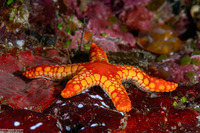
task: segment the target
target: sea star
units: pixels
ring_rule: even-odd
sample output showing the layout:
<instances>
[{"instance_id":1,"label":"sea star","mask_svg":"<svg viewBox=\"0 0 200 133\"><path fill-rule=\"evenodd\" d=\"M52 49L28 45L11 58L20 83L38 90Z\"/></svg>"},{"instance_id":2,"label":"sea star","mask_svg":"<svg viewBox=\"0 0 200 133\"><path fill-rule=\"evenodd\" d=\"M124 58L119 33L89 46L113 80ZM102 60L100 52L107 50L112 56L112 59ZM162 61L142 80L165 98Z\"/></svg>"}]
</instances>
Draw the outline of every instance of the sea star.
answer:
<instances>
[{"instance_id":1,"label":"sea star","mask_svg":"<svg viewBox=\"0 0 200 133\"><path fill-rule=\"evenodd\" d=\"M87 63L83 63L64 65L44 65L38 66L34 68L23 73L27 78L45 78L53 80L57 80L69 78L69 77L74 76L66 85L64 90L62 90L61 95L64 98L69 98L76 95L89 88L93 86L98 85L109 95L113 103L118 111L127 112L131 110L131 102L127 94L127 93L122 84L121 81L126 80L132 80L140 89L145 91L164 92L169 92L175 90L178 84L160 79L155 78L148 75L136 67L127 65L123 65L109 64L106 54L103 49L99 47L94 43L92 43L90 49L90 53L89 57L91 61Z\"/></svg>"}]
</instances>

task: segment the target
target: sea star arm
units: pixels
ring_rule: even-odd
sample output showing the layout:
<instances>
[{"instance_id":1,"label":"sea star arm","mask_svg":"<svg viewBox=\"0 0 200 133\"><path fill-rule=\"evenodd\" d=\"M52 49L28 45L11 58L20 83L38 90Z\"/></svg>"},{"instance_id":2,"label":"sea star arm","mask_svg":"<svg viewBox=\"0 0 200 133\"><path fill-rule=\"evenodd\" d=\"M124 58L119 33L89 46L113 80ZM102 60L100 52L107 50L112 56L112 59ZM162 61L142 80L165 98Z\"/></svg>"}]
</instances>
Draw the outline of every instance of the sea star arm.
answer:
<instances>
[{"instance_id":1,"label":"sea star arm","mask_svg":"<svg viewBox=\"0 0 200 133\"><path fill-rule=\"evenodd\" d=\"M53 80L59 80L67 78L72 76L79 72L79 70L82 68L81 64L71 64L67 65L41 65L33 68L23 73L24 77L25 75L26 77L31 79L36 78L45 78Z\"/></svg>"},{"instance_id":2,"label":"sea star arm","mask_svg":"<svg viewBox=\"0 0 200 133\"><path fill-rule=\"evenodd\" d=\"M106 54L103 49L99 47L94 43L92 43L90 47L90 55L89 56L90 62L104 62L108 63L107 55Z\"/></svg>"},{"instance_id":3,"label":"sea star arm","mask_svg":"<svg viewBox=\"0 0 200 133\"><path fill-rule=\"evenodd\" d=\"M159 78L152 77L148 75L138 68L136 67L125 65L119 65L118 68L120 68L120 71L117 72L122 80L132 80L136 85L139 88L144 91L164 92L169 92L175 90L177 88L178 84L173 82L166 81L162 79L157 79Z\"/></svg>"},{"instance_id":4,"label":"sea star arm","mask_svg":"<svg viewBox=\"0 0 200 133\"><path fill-rule=\"evenodd\" d=\"M65 87L63 91L62 89L61 96L64 98L69 98L78 94L87 89L91 87L99 84L98 77L99 79L98 75L94 74L92 74L92 73L88 71L83 68L80 72L69 81L68 82Z\"/></svg>"},{"instance_id":5,"label":"sea star arm","mask_svg":"<svg viewBox=\"0 0 200 133\"><path fill-rule=\"evenodd\" d=\"M129 112L131 109L131 102L126 91L121 82L119 78L119 77L117 78L109 78L99 85L106 91L106 92L110 97L113 103L118 111L127 112Z\"/></svg>"}]
</instances>

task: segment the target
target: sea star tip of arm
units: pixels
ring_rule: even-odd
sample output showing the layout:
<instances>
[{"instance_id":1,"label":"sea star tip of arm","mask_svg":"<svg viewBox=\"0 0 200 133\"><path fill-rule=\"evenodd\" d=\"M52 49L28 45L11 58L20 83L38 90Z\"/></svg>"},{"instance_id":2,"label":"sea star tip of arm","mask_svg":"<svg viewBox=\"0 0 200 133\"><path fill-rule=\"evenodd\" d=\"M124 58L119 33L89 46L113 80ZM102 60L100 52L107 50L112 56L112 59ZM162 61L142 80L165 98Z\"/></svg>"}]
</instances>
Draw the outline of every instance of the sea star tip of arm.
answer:
<instances>
[{"instance_id":1,"label":"sea star tip of arm","mask_svg":"<svg viewBox=\"0 0 200 133\"><path fill-rule=\"evenodd\" d=\"M120 103L118 103L118 105L116 107L118 111L125 112L129 112L131 109L131 101L120 101Z\"/></svg>"}]
</instances>

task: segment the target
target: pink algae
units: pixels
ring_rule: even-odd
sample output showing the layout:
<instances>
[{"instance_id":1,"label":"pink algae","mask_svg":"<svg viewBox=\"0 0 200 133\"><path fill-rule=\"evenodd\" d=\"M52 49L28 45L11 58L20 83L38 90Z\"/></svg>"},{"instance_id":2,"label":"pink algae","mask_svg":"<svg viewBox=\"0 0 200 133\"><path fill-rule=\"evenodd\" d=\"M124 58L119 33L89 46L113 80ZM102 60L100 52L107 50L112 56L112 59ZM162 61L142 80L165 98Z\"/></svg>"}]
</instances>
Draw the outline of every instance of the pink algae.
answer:
<instances>
[{"instance_id":1,"label":"pink algae","mask_svg":"<svg viewBox=\"0 0 200 133\"><path fill-rule=\"evenodd\" d=\"M126 24L126 26L133 30L146 31L148 31L150 28L151 20L153 17L153 13L152 13L146 9L143 5L139 5L135 6L126 11L123 11L120 15L121 20Z\"/></svg>"}]
</instances>

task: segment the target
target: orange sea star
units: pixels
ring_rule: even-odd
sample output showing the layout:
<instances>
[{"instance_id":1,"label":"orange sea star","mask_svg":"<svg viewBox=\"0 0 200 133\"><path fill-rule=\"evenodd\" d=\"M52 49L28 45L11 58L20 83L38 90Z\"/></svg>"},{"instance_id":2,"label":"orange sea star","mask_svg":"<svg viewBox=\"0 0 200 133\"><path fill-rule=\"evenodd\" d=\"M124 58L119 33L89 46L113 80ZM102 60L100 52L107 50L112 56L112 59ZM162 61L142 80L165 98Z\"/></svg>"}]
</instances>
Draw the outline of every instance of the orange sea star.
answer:
<instances>
[{"instance_id":1,"label":"orange sea star","mask_svg":"<svg viewBox=\"0 0 200 133\"><path fill-rule=\"evenodd\" d=\"M89 59L90 57L90 62L86 63L82 63L65 65L44 65L38 66L34 68L23 73L27 78L47 78L53 80L58 80L67 78L73 75L73 77L66 85L64 90L62 90L61 95L64 98L69 98L76 95L89 88L93 86L98 85L109 95L113 103L118 111L127 112L131 110L131 102L121 82L123 80L131 80L141 89L145 91L164 92L169 92L175 90L178 84L171 82L166 81L162 79L158 79L150 76L145 73L138 68L133 66L125 65L121 65L109 64L106 54L103 49L99 47L94 43L91 44Z\"/></svg>"}]
</instances>

